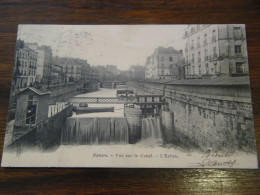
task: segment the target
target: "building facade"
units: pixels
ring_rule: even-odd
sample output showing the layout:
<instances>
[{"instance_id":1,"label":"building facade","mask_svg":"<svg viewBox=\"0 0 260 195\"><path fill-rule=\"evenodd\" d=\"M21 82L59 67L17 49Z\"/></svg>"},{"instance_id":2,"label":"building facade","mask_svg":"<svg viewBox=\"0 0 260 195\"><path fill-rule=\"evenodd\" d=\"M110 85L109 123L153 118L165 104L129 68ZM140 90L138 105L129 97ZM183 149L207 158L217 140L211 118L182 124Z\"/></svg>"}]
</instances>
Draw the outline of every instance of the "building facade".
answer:
<instances>
[{"instance_id":1,"label":"building facade","mask_svg":"<svg viewBox=\"0 0 260 195\"><path fill-rule=\"evenodd\" d=\"M132 71L133 79L138 80L143 80L145 77L145 70L144 66L138 65L132 65L130 68L131 73Z\"/></svg>"},{"instance_id":2,"label":"building facade","mask_svg":"<svg viewBox=\"0 0 260 195\"><path fill-rule=\"evenodd\" d=\"M36 43L26 43L25 45L38 53L37 58L37 70L36 81L39 83L46 83L44 84L50 83L51 78L52 66L52 50L50 46L38 46L38 44Z\"/></svg>"},{"instance_id":3,"label":"building facade","mask_svg":"<svg viewBox=\"0 0 260 195\"><path fill-rule=\"evenodd\" d=\"M16 64L17 68L16 79L16 86L20 88L32 86L35 84L36 75L37 63L37 52L25 46L20 48L15 52L17 52L16 56L17 60Z\"/></svg>"},{"instance_id":4,"label":"building facade","mask_svg":"<svg viewBox=\"0 0 260 195\"><path fill-rule=\"evenodd\" d=\"M247 47L245 29L244 25L237 24L227 25L189 25L185 32L184 36L185 44L184 54L185 62L185 78L208 78L214 76L229 76L248 75Z\"/></svg>"},{"instance_id":5,"label":"building facade","mask_svg":"<svg viewBox=\"0 0 260 195\"><path fill-rule=\"evenodd\" d=\"M62 57L55 56L53 59L53 65L54 63L56 67L61 67L65 78L65 82L77 82L79 81L88 82L88 80L91 80L92 69L86 60L76 58L72 58Z\"/></svg>"},{"instance_id":6,"label":"building facade","mask_svg":"<svg viewBox=\"0 0 260 195\"><path fill-rule=\"evenodd\" d=\"M154 53L150 56L148 56L146 61L145 68L145 78L150 79L163 79L176 78L177 76L178 70L177 63L183 58L183 54L182 51L178 51L171 47L167 48L160 47L156 49L155 49Z\"/></svg>"}]
</instances>

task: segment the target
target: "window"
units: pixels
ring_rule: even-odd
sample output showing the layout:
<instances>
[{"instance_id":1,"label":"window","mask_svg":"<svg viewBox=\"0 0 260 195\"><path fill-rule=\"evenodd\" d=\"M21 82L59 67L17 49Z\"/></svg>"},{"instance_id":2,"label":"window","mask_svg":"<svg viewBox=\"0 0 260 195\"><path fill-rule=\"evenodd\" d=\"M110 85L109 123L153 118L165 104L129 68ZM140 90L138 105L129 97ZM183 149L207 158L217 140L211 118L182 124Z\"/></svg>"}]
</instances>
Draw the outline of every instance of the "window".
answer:
<instances>
[{"instance_id":1,"label":"window","mask_svg":"<svg viewBox=\"0 0 260 195\"><path fill-rule=\"evenodd\" d=\"M216 32L215 28L212 32L212 42L215 42L216 40Z\"/></svg>"},{"instance_id":2,"label":"window","mask_svg":"<svg viewBox=\"0 0 260 195\"><path fill-rule=\"evenodd\" d=\"M198 37L197 40L197 47L200 48L200 37Z\"/></svg>"},{"instance_id":3,"label":"window","mask_svg":"<svg viewBox=\"0 0 260 195\"><path fill-rule=\"evenodd\" d=\"M199 69L199 75L201 75L201 67L200 63L198 67Z\"/></svg>"},{"instance_id":4,"label":"window","mask_svg":"<svg viewBox=\"0 0 260 195\"><path fill-rule=\"evenodd\" d=\"M214 63L214 72L217 73L217 67L218 69L217 64L217 63Z\"/></svg>"},{"instance_id":5,"label":"window","mask_svg":"<svg viewBox=\"0 0 260 195\"><path fill-rule=\"evenodd\" d=\"M169 61L173 61L172 57L169 57Z\"/></svg>"},{"instance_id":6,"label":"window","mask_svg":"<svg viewBox=\"0 0 260 195\"><path fill-rule=\"evenodd\" d=\"M205 50L205 60L208 60L208 52L209 51Z\"/></svg>"},{"instance_id":7,"label":"window","mask_svg":"<svg viewBox=\"0 0 260 195\"><path fill-rule=\"evenodd\" d=\"M164 64L162 62L161 67L162 68L164 68Z\"/></svg>"},{"instance_id":8,"label":"window","mask_svg":"<svg viewBox=\"0 0 260 195\"><path fill-rule=\"evenodd\" d=\"M234 26L233 31L234 38L241 38L242 37L241 28L239 27L235 27Z\"/></svg>"},{"instance_id":9,"label":"window","mask_svg":"<svg viewBox=\"0 0 260 195\"><path fill-rule=\"evenodd\" d=\"M161 70L161 74L164 75L164 70Z\"/></svg>"},{"instance_id":10,"label":"window","mask_svg":"<svg viewBox=\"0 0 260 195\"><path fill-rule=\"evenodd\" d=\"M164 61L164 56L162 56L161 59L161 61Z\"/></svg>"},{"instance_id":11,"label":"window","mask_svg":"<svg viewBox=\"0 0 260 195\"><path fill-rule=\"evenodd\" d=\"M216 48L215 46L213 49L213 56L214 58L217 57Z\"/></svg>"},{"instance_id":12,"label":"window","mask_svg":"<svg viewBox=\"0 0 260 195\"><path fill-rule=\"evenodd\" d=\"M204 45L207 45L207 34L204 34L204 43L203 41Z\"/></svg>"},{"instance_id":13,"label":"window","mask_svg":"<svg viewBox=\"0 0 260 195\"><path fill-rule=\"evenodd\" d=\"M243 62L236 62L236 73L243 73Z\"/></svg>"},{"instance_id":14,"label":"window","mask_svg":"<svg viewBox=\"0 0 260 195\"><path fill-rule=\"evenodd\" d=\"M242 52L241 47L241 45L235 45L235 52L236 54L240 54Z\"/></svg>"},{"instance_id":15,"label":"window","mask_svg":"<svg viewBox=\"0 0 260 195\"><path fill-rule=\"evenodd\" d=\"M192 66L193 74L194 76L195 72L195 68L196 67Z\"/></svg>"},{"instance_id":16,"label":"window","mask_svg":"<svg viewBox=\"0 0 260 195\"><path fill-rule=\"evenodd\" d=\"M195 32L195 27L192 27L191 29L191 33Z\"/></svg>"},{"instance_id":17,"label":"window","mask_svg":"<svg viewBox=\"0 0 260 195\"><path fill-rule=\"evenodd\" d=\"M206 75L208 75L209 74L208 63L205 64L206 71Z\"/></svg>"},{"instance_id":18,"label":"window","mask_svg":"<svg viewBox=\"0 0 260 195\"><path fill-rule=\"evenodd\" d=\"M192 54L192 63L194 63L194 54Z\"/></svg>"}]
</instances>

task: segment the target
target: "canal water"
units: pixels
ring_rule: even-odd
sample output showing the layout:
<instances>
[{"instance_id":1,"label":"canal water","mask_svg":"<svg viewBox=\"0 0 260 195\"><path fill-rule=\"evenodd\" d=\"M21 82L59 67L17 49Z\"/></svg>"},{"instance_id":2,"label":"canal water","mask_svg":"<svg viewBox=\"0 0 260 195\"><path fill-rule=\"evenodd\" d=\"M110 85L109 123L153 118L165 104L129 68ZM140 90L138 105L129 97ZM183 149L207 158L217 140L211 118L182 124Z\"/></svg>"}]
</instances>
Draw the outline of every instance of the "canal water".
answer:
<instances>
[{"instance_id":1,"label":"canal water","mask_svg":"<svg viewBox=\"0 0 260 195\"><path fill-rule=\"evenodd\" d=\"M124 104L89 104L88 107L104 107L111 106L115 107L114 112L91 113L87 114L83 114L77 115L74 113L72 117L68 118L66 122L65 127L63 130L61 142L62 145L75 145L90 144L94 145L101 144L128 144L129 136L129 129L126 117L124 117ZM159 118L143 118L142 121L142 125L141 140L146 144L153 146L158 144L162 144L162 138L161 127ZM76 97L116 97L116 89L107 89L103 88L99 90L100 91L84 94L79 95Z\"/></svg>"}]
</instances>

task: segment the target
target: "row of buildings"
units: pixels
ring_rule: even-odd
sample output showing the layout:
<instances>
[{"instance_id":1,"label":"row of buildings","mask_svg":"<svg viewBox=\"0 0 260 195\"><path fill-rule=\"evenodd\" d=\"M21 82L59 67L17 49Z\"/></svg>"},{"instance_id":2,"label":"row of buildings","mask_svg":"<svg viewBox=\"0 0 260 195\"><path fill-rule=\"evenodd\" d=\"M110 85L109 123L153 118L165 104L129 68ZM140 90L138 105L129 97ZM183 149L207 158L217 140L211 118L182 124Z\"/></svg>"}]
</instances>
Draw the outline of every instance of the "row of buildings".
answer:
<instances>
[{"instance_id":1,"label":"row of buildings","mask_svg":"<svg viewBox=\"0 0 260 195\"><path fill-rule=\"evenodd\" d=\"M14 70L15 75L16 87L20 88L23 87L32 86L36 84L37 83L47 83L51 75L52 63L52 51L51 47L47 46L39 46L35 43L31 44L32 43L24 43L24 41L18 40L16 45L15 62L14 66L15 68L15 72Z\"/></svg>"},{"instance_id":2,"label":"row of buildings","mask_svg":"<svg viewBox=\"0 0 260 195\"><path fill-rule=\"evenodd\" d=\"M36 43L26 43L22 40L18 40L16 46L15 61L14 68L15 88L22 88L30 86L40 85L61 84L69 82L73 82L82 81L86 82L94 80L97 80L97 75L95 71L91 68L87 61L82 59L72 58L53 56L52 49L50 46L40 46Z\"/></svg>"},{"instance_id":3,"label":"row of buildings","mask_svg":"<svg viewBox=\"0 0 260 195\"><path fill-rule=\"evenodd\" d=\"M178 51L171 47L167 48L160 47L156 49L152 55L147 57L145 68L145 78L150 79L169 79L167 78L176 79L194 79L215 77L224 76L237 76L248 75L248 59L246 37L245 26L238 24L231 24L226 25L188 25L183 37L185 42L185 45L183 50Z\"/></svg>"}]
</instances>

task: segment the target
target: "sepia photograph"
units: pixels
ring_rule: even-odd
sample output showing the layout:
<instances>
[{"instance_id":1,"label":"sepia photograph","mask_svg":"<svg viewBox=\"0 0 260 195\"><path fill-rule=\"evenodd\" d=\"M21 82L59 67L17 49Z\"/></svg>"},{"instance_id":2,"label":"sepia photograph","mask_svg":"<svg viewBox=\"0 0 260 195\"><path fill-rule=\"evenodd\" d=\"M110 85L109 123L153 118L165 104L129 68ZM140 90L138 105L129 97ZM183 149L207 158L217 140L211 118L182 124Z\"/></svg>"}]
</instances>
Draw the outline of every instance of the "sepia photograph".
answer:
<instances>
[{"instance_id":1,"label":"sepia photograph","mask_svg":"<svg viewBox=\"0 0 260 195\"><path fill-rule=\"evenodd\" d=\"M166 25L40 25L20 24L18 28L16 46L14 53L14 62L3 154L1 167L77 167L174 168L245 168L254 169L258 167L249 73L246 32L246 26L242 24L200 24Z\"/></svg>"}]
</instances>

